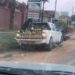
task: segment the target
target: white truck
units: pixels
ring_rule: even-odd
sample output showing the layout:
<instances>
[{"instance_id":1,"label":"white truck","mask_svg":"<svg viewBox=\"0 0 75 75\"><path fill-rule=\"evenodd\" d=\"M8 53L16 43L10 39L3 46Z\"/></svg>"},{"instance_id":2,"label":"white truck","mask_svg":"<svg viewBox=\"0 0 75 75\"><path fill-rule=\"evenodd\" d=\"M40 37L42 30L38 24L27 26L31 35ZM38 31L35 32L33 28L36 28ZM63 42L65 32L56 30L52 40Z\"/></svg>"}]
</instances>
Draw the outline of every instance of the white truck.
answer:
<instances>
[{"instance_id":1,"label":"white truck","mask_svg":"<svg viewBox=\"0 0 75 75\"><path fill-rule=\"evenodd\" d=\"M54 44L61 44L63 39L62 33L56 28L55 24L54 24L50 22L46 23L31 23L33 24L29 26L25 29L27 30L18 31L17 36L16 34L16 39L20 46L23 44L34 45L40 45L41 46L42 45L50 50L51 50Z\"/></svg>"}]
</instances>

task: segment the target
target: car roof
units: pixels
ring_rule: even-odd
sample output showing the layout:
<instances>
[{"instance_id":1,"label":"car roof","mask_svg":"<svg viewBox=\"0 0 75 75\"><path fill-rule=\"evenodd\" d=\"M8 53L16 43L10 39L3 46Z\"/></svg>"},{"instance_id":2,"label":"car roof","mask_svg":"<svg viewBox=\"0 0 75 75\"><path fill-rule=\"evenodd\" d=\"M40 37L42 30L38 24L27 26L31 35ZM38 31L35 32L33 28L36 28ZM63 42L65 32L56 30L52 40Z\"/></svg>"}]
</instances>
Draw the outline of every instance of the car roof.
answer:
<instances>
[{"instance_id":1,"label":"car roof","mask_svg":"<svg viewBox=\"0 0 75 75\"><path fill-rule=\"evenodd\" d=\"M54 25L54 23L50 22L36 22L33 24L39 24L37 23L42 24L47 24L52 28Z\"/></svg>"},{"instance_id":2,"label":"car roof","mask_svg":"<svg viewBox=\"0 0 75 75\"><path fill-rule=\"evenodd\" d=\"M54 24L52 22L32 22L35 23L43 23Z\"/></svg>"}]
</instances>

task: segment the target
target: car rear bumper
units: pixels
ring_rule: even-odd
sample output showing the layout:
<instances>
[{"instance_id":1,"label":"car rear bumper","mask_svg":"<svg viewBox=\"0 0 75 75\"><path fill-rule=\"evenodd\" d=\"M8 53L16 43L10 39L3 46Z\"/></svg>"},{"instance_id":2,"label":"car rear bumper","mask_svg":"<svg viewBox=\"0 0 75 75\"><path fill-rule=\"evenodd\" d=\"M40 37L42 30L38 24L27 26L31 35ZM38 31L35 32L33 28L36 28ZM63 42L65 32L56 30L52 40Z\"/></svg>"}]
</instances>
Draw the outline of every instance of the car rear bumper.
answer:
<instances>
[{"instance_id":1,"label":"car rear bumper","mask_svg":"<svg viewBox=\"0 0 75 75\"><path fill-rule=\"evenodd\" d=\"M47 41L42 39L15 39L17 40L17 44L18 43L21 45L22 44L35 45L43 45L47 44Z\"/></svg>"}]
</instances>

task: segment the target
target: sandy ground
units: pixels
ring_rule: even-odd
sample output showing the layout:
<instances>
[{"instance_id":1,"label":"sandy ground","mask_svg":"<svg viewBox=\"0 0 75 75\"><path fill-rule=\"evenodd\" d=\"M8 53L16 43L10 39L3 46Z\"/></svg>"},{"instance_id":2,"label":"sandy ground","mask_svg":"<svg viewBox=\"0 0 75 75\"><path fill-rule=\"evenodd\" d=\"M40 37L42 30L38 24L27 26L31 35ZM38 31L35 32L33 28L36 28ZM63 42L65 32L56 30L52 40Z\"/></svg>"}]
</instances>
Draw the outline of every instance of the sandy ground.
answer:
<instances>
[{"instance_id":1,"label":"sandy ground","mask_svg":"<svg viewBox=\"0 0 75 75\"><path fill-rule=\"evenodd\" d=\"M53 51L41 50L40 49L28 50L26 51L25 49L20 52L14 53L11 55L6 56L8 57L0 57L0 60L11 61L23 61L30 62L45 63L49 63L60 64L71 65L75 65L75 33L71 34L73 35L70 35L71 38L63 43L63 46L54 48L54 49L51 50Z\"/></svg>"}]
</instances>

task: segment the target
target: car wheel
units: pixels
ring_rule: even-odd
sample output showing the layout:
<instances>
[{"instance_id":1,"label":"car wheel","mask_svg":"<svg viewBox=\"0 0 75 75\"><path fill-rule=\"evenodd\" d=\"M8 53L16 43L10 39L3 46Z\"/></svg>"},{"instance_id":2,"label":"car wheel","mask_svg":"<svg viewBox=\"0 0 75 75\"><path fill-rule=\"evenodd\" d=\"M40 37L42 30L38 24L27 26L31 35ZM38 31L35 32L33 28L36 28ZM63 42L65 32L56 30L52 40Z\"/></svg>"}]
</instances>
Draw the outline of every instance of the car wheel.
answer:
<instances>
[{"instance_id":1,"label":"car wheel","mask_svg":"<svg viewBox=\"0 0 75 75\"><path fill-rule=\"evenodd\" d=\"M23 44L20 44L19 47L21 49L23 49Z\"/></svg>"},{"instance_id":2,"label":"car wheel","mask_svg":"<svg viewBox=\"0 0 75 75\"><path fill-rule=\"evenodd\" d=\"M59 41L59 46L62 46L63 44L63 37L62 35L60 42Z\"/></svg>"},{"instance_id":3,"label":"car wheel","mask_svg":"<svg viewBox=\"0 0 75 75\"><path fill-rule=\"evenodd\" d=\"M21 44L19 45L20 49L26 49L26 45L25 44Z\"/></svg>"},{"instance_id":4,"label":"car wheel","mask_svg":"<svg viewBox=\"0 0 75 75\"><path fill-rule=\"evenodd\" d=\"M48 50L52 50L53 46L53 38L50 38L50 40L48 46Z\"/></svg>"}]
</instances>

